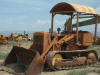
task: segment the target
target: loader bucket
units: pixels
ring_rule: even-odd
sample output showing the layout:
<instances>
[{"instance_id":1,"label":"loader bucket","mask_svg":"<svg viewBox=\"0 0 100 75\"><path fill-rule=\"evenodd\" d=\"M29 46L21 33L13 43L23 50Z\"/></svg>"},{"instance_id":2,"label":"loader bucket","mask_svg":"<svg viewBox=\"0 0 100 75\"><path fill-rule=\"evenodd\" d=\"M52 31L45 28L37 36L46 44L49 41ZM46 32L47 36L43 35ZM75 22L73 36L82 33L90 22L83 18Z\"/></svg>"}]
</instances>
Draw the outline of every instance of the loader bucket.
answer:
<instances>
[{"instance_id":1,"label":"loader bucket","mask_svg":"<svg viewBox=\"0 0 100 75\"><path fill-rule=\"evenodd\" d=\"M5 61L5 66L6 66L14 70L16 74L17 72L17 75L38 75L40 72L41 74L41 72L43 68L43 61L39 53L36 51L35 50L33 51L29 49L27 49L20 47L14 46L13 48L7 57Z\"/></svg>"}]
</instances>

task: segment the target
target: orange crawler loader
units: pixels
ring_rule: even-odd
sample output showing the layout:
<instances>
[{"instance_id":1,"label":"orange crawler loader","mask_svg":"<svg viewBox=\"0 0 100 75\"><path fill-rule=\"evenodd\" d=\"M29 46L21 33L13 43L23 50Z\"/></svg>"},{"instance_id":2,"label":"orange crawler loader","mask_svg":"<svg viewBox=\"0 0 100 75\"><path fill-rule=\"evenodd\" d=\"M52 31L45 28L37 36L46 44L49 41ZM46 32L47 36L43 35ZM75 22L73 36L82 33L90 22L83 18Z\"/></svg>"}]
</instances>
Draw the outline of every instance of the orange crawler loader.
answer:
<instances>
[{"instance_id":1,"label":"orange crawler loader","mask_svg":"<svg viewBox=\"0 0 100 75\"><path fill-rule=\"evenodd\" d=\"M27 49L20 47L14 46L12 50L9 54L5 61L5 65L7 66L11 64L17 64L15 65L20 67L18 68L23 70L18 71L15 69L14 69L17 74L18 75L38 75L43 70L43 66L44 67L54 70L64 69L73 68L78 68L81 66L89 65L92 64L96 64L98 60L98 56L96 51L94 50L88 50L87 48L95 43L96 39L97 26L98 20L98 15L96 11L92 8L88 6L81 5L68 3L64 2L56 4L53 8L52 8L50 12L52 16L51 17L51 27L49 32L35 32L33 38L34 41L30 48L31 49ZM80 26L79 22L79 18L82 16L80 15L88 17L91 16L96 18L95 25L94 38L93 36L90 32L86 31L79 31L79 26ZM54 33L53 28L54 16L58 14L64 15L68 15L70 18L70 20L69 21L65 23L63 31L62 32L60 28L57 29L58 32L56 33ZM76 26L74 29L72 22L73 24L73 17L76 17Z\"/></svg>"}]
</instances>

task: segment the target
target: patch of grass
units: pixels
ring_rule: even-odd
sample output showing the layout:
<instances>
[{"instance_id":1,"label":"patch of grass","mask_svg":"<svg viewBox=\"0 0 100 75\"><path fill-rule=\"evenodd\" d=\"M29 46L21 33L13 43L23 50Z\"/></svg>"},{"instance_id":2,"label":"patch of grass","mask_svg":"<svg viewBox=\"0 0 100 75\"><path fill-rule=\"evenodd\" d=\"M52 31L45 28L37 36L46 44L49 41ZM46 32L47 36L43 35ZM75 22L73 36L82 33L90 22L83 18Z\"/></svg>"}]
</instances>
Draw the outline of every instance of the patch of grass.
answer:
<instances>
[{"instance_id":1,"label":"patch of grass","mask_svg":"<svg viewBox=\"0 0 100 75\"><path fill-rule=\"evenodd\" d=\"M16 46L18 45L18 42L12 41L11 40L11 45Z\"/></svg>"},{"instance_id":2,"label":"patch of grass","mask_svg":"<svg viewBox=\"0 0 100 75\"><path fill-rule=\"evenodd\" d=\"M100 45L96 45L92 46L89 46L88 49L93 49L97 51L98 55L100 55Z\"/></svg>"},{"instance_id":3,"label":"patch of grass","mask_svg":"<svg viewBox=\"0 0 100 75\"><path fill-rule=\"evenodd\" d=\"M97 48L96 50L98 54L99 56L100 54L100 48Z\"/></svg>"},{"instance_id":4,"label":"patch of grass","mask_svg":"<svg viewBox=\"0 0 100 75\"><path fill-rule=\"evenodd\" d=\"M98 38L96 42L97 45L100 45L100 38Z\"/></svg>"},{"instance_id":5,"label":"patch of grass","mask_svg":"<svg viewBox=\"0 0 100 75\"><path fill-rule=\"evenodd\" d=\"M3 53L0 53L0 59L5 59L7 55Z\"/></svg>"},{"instance_id":6,"label":"patch of grass","mask_svg":"<svg viewBox=\"0 0 100 75\"><path fill-rule=\"evenodd\" d=\"M74 70L68 73L67 75L87 75L88 72L89 74L90 70L86 69L81 69L83 70Z\"/></svg>"},{"instance_id":7,"label":"patch of grass","mask_svg":"<svg viewBox=\"0 0 100 75\"><path fill-rule=\"evenodd\" d=\"M67 75L87 75L89 73L93 72L99 74L100 74L100 68L95 68L97 67L92 68L94 67L88 67L90 68L79 69L70 71Z\"/></svg>"},{"instance_id":8,"label":"patch of grass","mask_svg":"<svg viewBox=\"0 0 100 75\"><path fill-rule=\"evenodd\" d=\"M97 68L95 72L100 74L100 68L98 70Z\"/></svg>"}]
</instances>

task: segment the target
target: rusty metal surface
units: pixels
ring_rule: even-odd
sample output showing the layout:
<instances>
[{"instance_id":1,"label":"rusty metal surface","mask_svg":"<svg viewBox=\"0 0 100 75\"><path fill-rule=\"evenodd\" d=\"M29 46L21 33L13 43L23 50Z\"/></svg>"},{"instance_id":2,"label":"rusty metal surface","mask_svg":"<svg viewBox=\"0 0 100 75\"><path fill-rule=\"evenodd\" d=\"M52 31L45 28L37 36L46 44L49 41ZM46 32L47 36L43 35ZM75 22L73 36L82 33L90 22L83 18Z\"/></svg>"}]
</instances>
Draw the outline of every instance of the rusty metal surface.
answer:
<instances>
[{"instance_id":1,"label":"rusty metal surface","mask_svg":"<svg viewBox=\"0 0 100 75\"><path fill-rule=\"evenodd\" d=\"M31 63L29 67L25 73L27 75L38 75L42 72L44 63L43 61L43 57L42 59L39 53L37 53L37 54Z\"/></svg>"},{"instance_id":2,"label":"rusty metal surface","mask_svg":"<svg viewBox=\"0 0 100 75\"><path fill-rule=\"evenodd\" d=\"M31 63L28 69L23 73L16 73L16 75L38 75L42 72L44 63L43 64L43 60L41 58L40 54L38 52L35 57Z\"/></svg>"},{"instance_id":3,"label":"rusty metal surface","mask_svg":"<svg viewBox=\"0 0 100 75\"><path fill-rule=\"evenodd\" d=\"M56 66L58 69L61 68L68 68L73 67L71 68L83 66L84 65L85 67L86 63L86 59L87 61L86 57L76 57L78 58L74 58L73 60L66 60L58 61L56 62Z\"/></svg>"},{"instance_id":4,"label":"rusty metal surface","mask_svg":"<svg viewBox=\"0 0 100 75\"><path fill-rule=\"evenodd\" d=\"M57 44L63 44L64 42L68 42L68 41L73 39L74 37L75 39L75 34L67 34L69 35L65 35L62 39L57 42Z\"/></svg>"},{"instance_id":5,"label":"rusty metal surface","mask_svg":"<svg viewBox=\"0 0 100 75\"><path fill-rule=\"evenodd\" d=\"M1 34L0 35L0 44L9 44L11 42L6 38L9 38Z\"/></svg>"},{"instance_id":6,"label":"rusty metal surface","mask_svg":"<svg viewBox=\"0 0 100 75\"><path fill-rule=\"evenodd\" d=\"M41 55L44 51L45 52L51 41L50 38L50 34L47 32L35 32L33 38L34 36L33 40L34 40L32 45L31 45L30 49L34 50L32 51L37 50Z\"/></svg>"},{"instance_id":7,"label":"rusty metal surface","mask_svg":"<svg viewBox=\"0 0 100 75\"><path fill-rule=\"evenodd\" d=\"M50 12L53 13L63 14L67 14L70 13L70 14L74 12L79 12L91 14L97 14L96 10L91 7L84 5L75 4L71 3L61 2L63 3L59 3L54 6L51 10Z\"/></svg>"},{"instance_id":8,"label":"rusty metal surface","mask_svg":"<svg viewBox=\"0 0 100 75\"><path fill-rule=\"evenodd\" d=\"M98 59L98 57L96 56L98 56L95 50L78 50L74 51L50 51L48 55L47 56L47 63L49 66L49 68L54 70L59 69L65 69L74 68L72 69L76 68L80 68L80 67L92 64L96 64ZM56 65L54 67L52 64L52 60L55 55L56 54L61 54L63 58L62 61L56 61ZM89 56L93 56L91 57L95 60L90 59Z\"/></svg>"},{"instance_id":9,"label":"rusty metal surface","mask_svg":"<svg viewBox=\"0 0 100 75\"><path fill-rule=\"evenodd\" d=\"M93 42L93 36L90 32L86 31L79 31L79 40L83 46L89 46L93 45L94 40Z\"/></svg>"},{"instance_id":10,"label":"rusty metal surface","mask_svg":"<svg viewBox=\"0 0 100 75\"><path fill-rule=\"evenodd\" d=\"M7 57L5 61L5 65L8 64L17 63L30 64L31 62L34 58L36 54L36 51L34 51L20 47L14 46L13 48Z\"/></svg>"},{"instance_id":11,"label":"rusty metal surface","mask_svg":"<svg viewBox=\"0 0 100 75\"><path fill-rule=\"evenodd\" d=\"M15 66L21 66L20 68L24 70L19 72L15 70L14 74L15 73L17 75L38 75L42 72L45 61L48 64L51 69L64 68L62 67L66 68L66 66L69 67L76 67L88 64L85 62L92 62L92 58L89 57L91 57L96 58L94 59L98 60L98 56L95 50L75 50L75 49L75 45L77 49L81 49L77 46L81 45L79 46L83 49L85 48L84 45L88 46L92 45L93 41L93 39L92 34L88 33L82 33L78 34L78 16L80 12L83 13L90 14L94 15L95 13L97 16L97 12L92 8L88 6L79 5L77 4L67 3L63 2L56 5L51 9L52 17L52 25L51 29L53 34L53 19L54 13L57 14L65 14L72 15L74 11L78 13L77 18L77 30L76 28L77 33L63 33L65 34L61 33L58 37L57 34L54 34L54 35L48 32L35 32L34 35L34 41L30 49L26 49L21 47L14 46L10 53L9 54L5 61L5 65L12 64L14 63L18 65ZM54 66L51 64L52 60L53 57L56 53L61 54L63 58L63 59L61 62L60 60L56 62L56 66ZM53 53L54 49L56 51ZM76 34L77 34L77 38L76 39ZM68 49L68 45L69 47L69 52ZM74 47L74 48L71 49L71 47ZM50 55L50 51L52 52ZM91 53L93 54L88 54Z\"/></svg>"},{"instance_id":12,"label":"rusty metal surface","mask_svg":"<svg viewBox=\"0 0 100 75\"><path fill-rule=\"evenodd\" d=\"M23 71L19 73L16 74L19 75L25 75L23 74L28 75L37 75L42 72L43 66L45 61L47 62L45 58L48 53L52 50L53 50L53 46L55 46L57 42L60 43L60 42L62 43L67 42L73 39L74 37L75 39L75 35L74 34L70 34L69 36L61 34L64 36L57 36L59 35L55 36L55 37L50 43L48 47L46 44L47 48L48 49L40 50L44 52L40 55L39 51L34 49L34 46L33 49L27 49L20 47L14 46L12 50L8 56L5 61L5 65L15 63L23 65L26 69ZM60 53L64 55L65 57L66 55L65 59L68 59L69 55L71 59L72 58L74 57L72 56L78 56L78 54L80 54L85 56L85 54L88 54L86 53L90 51L86 50L75 50L65 51L67 50L63 51L61 50L57 52ZM47 35L49 35L42 32L41 33L41 34L39 33L38 35L40 34L40 35L44 35L42 37L47 40L48 40L48 39ZM43 39L42 43L44 47L44 43L47 43L48 41L43 42L45 41ZM91 52L96 52L93 50L91 50ZM58 37L62 37L59 39L58 41ZM34 45L37 47L40 47L38 46ZM38 40L37 45L39 42ZM53 55L49 56L52 57L52 56ZM61 44L60 46L62 46ZM51 62L50 60L49 62ZM26 67L27 65L27 69Z\"/></svg>"},{"instance_id":13,"label":"rusty metal surface","mask_svg":"<svg viewBox=\"0 0 100 75\"><path fill-rule=\"evenodd\" d=\"M35 51L34 52L30 50L25 49L25 48L14 46L12 50L8 56L5 61L5 65L7 65L15 63L19 66L20 65L21 67L21 65L25 67L26 66L28 67L25 69L26 70L18 73L17 74L15 70L15 74L18 75L37 75L42 72L43 66L44 64L42 59L39 53ZM24 69L23 67L22 69Z\"/></svg>"}]
</instances>

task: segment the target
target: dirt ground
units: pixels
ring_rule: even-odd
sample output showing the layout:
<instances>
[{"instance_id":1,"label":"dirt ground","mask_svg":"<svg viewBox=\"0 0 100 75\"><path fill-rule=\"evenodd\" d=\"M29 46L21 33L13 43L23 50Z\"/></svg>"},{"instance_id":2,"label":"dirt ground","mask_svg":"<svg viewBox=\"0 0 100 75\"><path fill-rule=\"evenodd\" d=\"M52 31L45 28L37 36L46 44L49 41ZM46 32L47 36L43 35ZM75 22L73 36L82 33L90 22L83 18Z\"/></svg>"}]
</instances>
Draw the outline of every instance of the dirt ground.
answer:
<instances>
[{"instance_id":1,"label":"dirt ground","mask_svg":"<svg viewBox=\"0 0 100 75\"><path fill-rule=\"evenodd\" d=\"M14 45L16 44L11 44L7 45L0 45L0 55L2 55L2 57L0 57L0 64L2 65L4 61L4 60L13 47L13 45ZM75 72L77 71L81 69L76 69L77 70L75 71L75 68L74 70L67 70L55 71L49 72L51 71L44 71L39 75L75 75L73 74L68 74L73 72L76 71ZM8 70L12 70L4 66L0 66L0 75L15 75L10 73L9 74ZM19 46L26 48L29 48L32 43L33 42L26 42L22 43L17 43L16 45ZM95 69L94 67L93 72L90 72L86 74L86 75L100 75L100 72L96 72L94 71ZM87 68L84 68L81 70L85 70ZM80 75L81 74L74 74L76 75ZM85 75L85 74L83 74L81 75ZM15 68L16 68L16 67L15 66ZM100 70L100 67L99 68ZM4 70L5 70L5 71L4 72Z\"/></svg>"}]
</instances>

